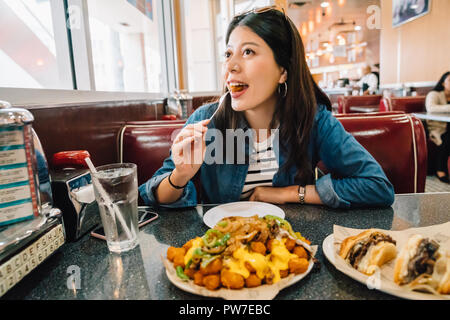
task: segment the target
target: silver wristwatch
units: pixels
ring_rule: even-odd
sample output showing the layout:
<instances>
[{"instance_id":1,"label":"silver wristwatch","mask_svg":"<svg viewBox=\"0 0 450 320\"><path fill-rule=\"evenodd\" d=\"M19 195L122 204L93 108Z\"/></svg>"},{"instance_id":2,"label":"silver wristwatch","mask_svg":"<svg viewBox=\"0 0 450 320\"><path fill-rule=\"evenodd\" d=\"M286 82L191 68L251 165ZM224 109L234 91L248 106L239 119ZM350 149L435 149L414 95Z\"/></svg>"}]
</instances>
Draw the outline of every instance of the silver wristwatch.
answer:
<instances>
[{"instance_id":1,"label":"silver wristwatch","mask_svg":"<svg viewBox=\"0 0 450 320\"><path fill-rule=\"evenodd\" d=\"M306 188L303 186L299 185L298 193L299 197L299 200L300 204L304 204L305 202L305 196Z\"/></svg>"}]
</instances>

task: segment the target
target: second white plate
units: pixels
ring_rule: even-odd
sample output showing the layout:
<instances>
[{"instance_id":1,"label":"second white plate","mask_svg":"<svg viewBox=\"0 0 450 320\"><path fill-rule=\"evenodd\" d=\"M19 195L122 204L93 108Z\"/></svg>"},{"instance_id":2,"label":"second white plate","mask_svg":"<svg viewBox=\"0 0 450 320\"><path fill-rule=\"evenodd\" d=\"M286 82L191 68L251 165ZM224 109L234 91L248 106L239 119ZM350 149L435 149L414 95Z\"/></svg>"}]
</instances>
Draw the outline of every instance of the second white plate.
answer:
<instances>
[{"instance_id":1,"label":"second white plate","mask_svg":"<svg viewBox=\"0 0 450 320\"><path fill-rule=\"evenodd\" d=\"M369 289L376 289L385 293L399 297L409 299L427 300L448 299L443 297L435 296L431 294L414 291L403 290L388 279L383 274L378 277L374 276L368 276L362 273L354 272L351 266L344 261L338 254L338 249L335 243L333 234L329 234L324 240L322 246L323 252L327 259L340 271L357 281L368 286Z\"/></svg>"},{"instance_id":2,"label":"second white plate","mask_svg":"<svg viewBox=\"0 0 450 320\"><path fill-rule=\"evenodd\" d=\"M280 208L272 204L262 202L246 201L241 201L239 202L234 202L220 205L211 209L203 216L203 220L206 225L211 228L215 226L217 222L226 217L232 216L249 217L256 215L260 217L267 215L271 215L279 217L284 219L285 215L284 211Z\"/></svg>"}]
</instances>

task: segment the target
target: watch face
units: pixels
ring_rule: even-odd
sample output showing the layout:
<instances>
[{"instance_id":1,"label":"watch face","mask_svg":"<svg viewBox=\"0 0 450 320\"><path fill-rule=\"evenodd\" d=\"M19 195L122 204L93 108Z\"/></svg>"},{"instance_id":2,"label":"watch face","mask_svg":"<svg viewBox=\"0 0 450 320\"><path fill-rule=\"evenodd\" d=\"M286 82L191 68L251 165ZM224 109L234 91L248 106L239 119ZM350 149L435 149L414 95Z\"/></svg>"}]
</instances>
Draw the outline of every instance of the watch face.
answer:
<instances>
[{"instance_id":1,"label":"watch face","mask_svg":"<svg viewBox=\"0 0 450 320\"><path fill-rule=\"evenodd\" d=\"M305 192L306 188L305 190L305 187L301 186L299 186L299 192L298 190L299 196L299 198L300 204L304 204Z\"/></svg>"}]
</instances>

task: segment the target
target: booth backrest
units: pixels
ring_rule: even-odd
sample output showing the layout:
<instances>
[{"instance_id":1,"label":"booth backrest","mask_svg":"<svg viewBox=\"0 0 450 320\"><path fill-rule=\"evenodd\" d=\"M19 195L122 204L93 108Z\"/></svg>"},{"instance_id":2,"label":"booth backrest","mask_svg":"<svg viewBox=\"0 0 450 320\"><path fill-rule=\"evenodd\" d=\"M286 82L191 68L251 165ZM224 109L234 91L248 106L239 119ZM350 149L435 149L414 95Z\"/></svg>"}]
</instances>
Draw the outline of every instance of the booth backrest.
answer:
<instances>
[{"instance_id":1,"label":"booth backrest","mask_svg":"<svg viewBox=\"0 0 450 320\"><path fill-rule=\"evenodd\" d=\"M371 108L380 106L380 101L382 97L381 95L377 95L355 96L345 96L341 95L343 96L338 97L338 114L355 113L359 112L351 110L351 106L366 107Z\"/></svg>"},{"instance_id":2,"label":"booth backrest","mask_svg":"<svg viewBox=\"0 0 450 320\"><path fill-rule=\"evenodd\" d=\"M448 171L449 173L450 171L450 157L449 155L447 163Z\"/></svg>"},{"instance_id":3,"label":"booth backrest","mask_svg":"<svg viewBox=\"0 0 450 320\"><path fill-rule=\"evenodd\" d=\"M426 96L416 96L412 97L408 96L409 97L383 97L380 102L380 111L402 111L406 113L422 112L426 111L425 102Z\"/></svg>"},{"instance_id":4,"label":"booth backrest","mask_svg":"<svg viewBox=\"0 0 450 320\"><path fill-rule=\"evenodd\" d=\"M127 121L138 120L153 120L160 119L164 112L162 103L154 104L149 100L143 101L125 101L97 102L70 104L26 107L34 116L33 126L43 146L47 159L52 159L53 154L61 151L86 150L90 153L93 163L97 166L117 162L116 141L117 132ZM52 167L51 160L48 165Z\"/></svg>"},{"instance_id":5,"label":"booth backrest","mask_svg":"<svg viewBox=\"0 0 450 320\"><path fill-rule=\"evenodd\" d=\"M398 115L405 114L405 112L401 111L388 111L386 112L381 112L355 113L339 114L335 114L335 117L339 119L339 118L346 117L344 118L355 117L373 117L391 115Z\"/></svg>"},{"instance_id":6,"label":"booth backrest","mask_svg":"<svg viewBox=\"0 0 450 320\"><path fill-rule=\"evenodd\" d=\"M210 95L212 96L194 96L193 99L193 109L194 111L201 106L205 104L213 102L218 101L219 97L220 96L216 96Z\"/></svg>"},{"instance_id":7,"label":"booth backrest","mask_svg":"<svg viewBox=\"0 0 450 320\"><path fill-rule=\"evenodd\" d=\"M344 128L356 138L380 164L392 184L396 193L409 193L424 192L427 169L427 146L424 128L420 120L402 112L393 112L389 113L377 113L370 115L336 115L337 119L343 124ZM161 167L164 160L169 154L172 142L171 138L175 130L183 128L183 121L172 121L156 123L145 122L130 122L123 126L118 135L119 161L136 163L138 167L138 179L140 184L146 181ZM321 161L318 166L322 171L328 172Z\"/></svg>"},{"instance_id":8,"label":"booth backrest","mask_svg":"<svg viewBox=\"0 0 450 320\"><path fill-rule=\"evenodd\" d=\"M125 124L119 131L117 138L118 146L118 154L119 162L128 162L135 163L138 168L138 181L139 185L146 182L162 166L164 159L168 157L170 153L170 149L173 141L172 138L176 131L182 128L185 121L160 121L159 123L147 122L133 122Z\"/></svg>"},{"instance_id":9,"label":"booth backrest","mask_svg":"<svg viewBox=\"0 0 450 320\"><path fill-rule=\"evenodd\" d=\"M336 117L342 124L347 132L352 134L361 145L376 159L383 169L386 175L393 185L396 193L409 193L424 192L427 170L427 148L425 132L422 124L420 120L412 116L400 112L392 114L379 113L371 116L365 115L358 116L354 115L336 115ZM322 162L317 166L324 172L328 171L324 166Z\"/></svg>"}]
</instances>

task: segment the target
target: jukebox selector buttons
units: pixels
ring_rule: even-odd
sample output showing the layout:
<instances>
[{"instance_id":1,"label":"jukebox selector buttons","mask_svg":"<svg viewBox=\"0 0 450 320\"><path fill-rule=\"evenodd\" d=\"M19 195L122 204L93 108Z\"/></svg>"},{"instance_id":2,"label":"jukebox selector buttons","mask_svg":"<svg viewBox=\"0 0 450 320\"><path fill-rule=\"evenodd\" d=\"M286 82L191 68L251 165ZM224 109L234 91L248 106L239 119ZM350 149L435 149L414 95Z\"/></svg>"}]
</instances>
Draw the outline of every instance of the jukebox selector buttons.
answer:
<instances>
[{"instance_id":1,"label":"jukebox selector buttons","mask_svg":"<svg viewBox=\"0 0 450 320\"><path fill-rule=\"evenodd\" d=\"M0 265L0 297L2 296L10 289L55 251L65 242L62 225L60 224L53 228L20 252L12 257L8 260Z\"/></svg>"}]
</instances>

